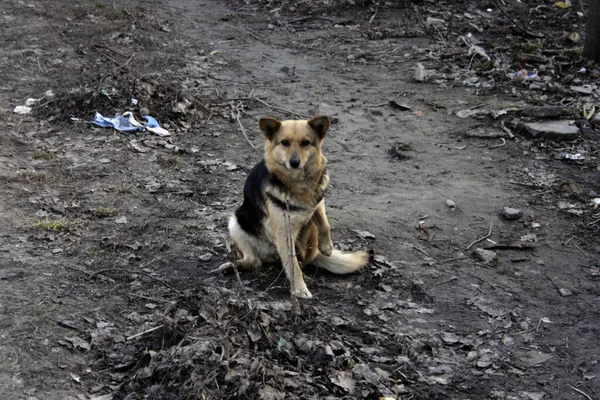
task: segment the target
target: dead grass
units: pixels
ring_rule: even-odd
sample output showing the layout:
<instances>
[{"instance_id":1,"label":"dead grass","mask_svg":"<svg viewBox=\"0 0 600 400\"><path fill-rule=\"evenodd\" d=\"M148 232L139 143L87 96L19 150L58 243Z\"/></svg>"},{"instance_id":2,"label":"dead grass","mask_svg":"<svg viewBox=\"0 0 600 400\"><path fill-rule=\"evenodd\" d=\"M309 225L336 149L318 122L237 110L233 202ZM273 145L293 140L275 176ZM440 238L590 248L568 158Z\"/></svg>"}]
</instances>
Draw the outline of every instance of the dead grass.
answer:
<instances>
[{"instance_id":1,"label":"dead grass","mask_svg":"<svg viewBox=\"0 0 600 400\"><path fill-rule=\"evenodd\" d=\"M72 224L65 219L58 219L56 220L47 217L33 224L34 227L38 227L48 231L52 231L65 232L71 230Z\"/></svg>"},{"instance_id":2,"label":"dead grass","mask_svg":"<svg viewBox=\"0 0 600 400\"><path fill-rule=\"evenodd\" d=\"M46 160L48 161L53 160L57 158L56 154L53 153L40 150L37 150L34 155L34 159L39 160Z\"/></svg>"},{"instance_id":3,"label":"dead grass","mask_svg":"<svg viewBox=\"0 0 600 400\"><path fill-rule=\"evenodd\" d=\"M92 214L99 218L105 218L110 216L114 214L114 209L103 207L95 207L91 209Z\"/></svg>"}]
</instances>

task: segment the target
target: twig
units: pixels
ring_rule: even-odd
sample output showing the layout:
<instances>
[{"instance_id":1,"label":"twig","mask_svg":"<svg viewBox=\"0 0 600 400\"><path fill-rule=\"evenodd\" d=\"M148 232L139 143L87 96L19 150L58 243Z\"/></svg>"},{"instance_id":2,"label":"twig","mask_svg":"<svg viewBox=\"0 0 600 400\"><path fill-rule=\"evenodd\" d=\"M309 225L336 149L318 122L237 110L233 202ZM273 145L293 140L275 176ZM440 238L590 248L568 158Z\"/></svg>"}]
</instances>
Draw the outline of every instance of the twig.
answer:
<instances>
[{"instance_id":1,"label":"twig","mask_svg":"<svg viewBox=\"0 0 600 400\"><path fill-rule=\"evenodd\" d=\"M160 325L142 332L136 334L126 338L127 341L134 339L141 336L155 331L160 329L164 327L164 324Z\"/></svg>"},{"instance_id":2,"label":"twig","mask_svg":"<svg viewBox=\"0 0 600 400\"><path fill-rule=\"evenodd\" d=\"M115 271L133 274L139 274L144 275L162 284L180 295L182 292L172 286L164 281L149 274L145 272L141 271L131 270L127 270L119 268L110 268L98 271L97 271L87 277L88 280L98 275L106 272Z\"/></svg>"},{"instance_id":3,"label":"twig","mask_svg":"<svg viewBox=\"0 0 600 400\"><path fill-rule=\"evenodd\" d=\"M483 279L478 276L472 274L470 275L484 283L489 285L490 286L496 291L498 290L497 286Z\"/></svg>"},{"instance_id":4,"label":"twig","mask_svg":"<svg viewBox=\"0 0 600 400\"><path fill-rule=\"evenodd\" d=\"M435 30L436 30L439 35L441 39L442 43L446 49L448 47L446 43L445 39L444 39L442 34L438 27L434 24L433 26ZM471 64L470 62L468 70L469 69ZM472 63L473 59L473 57L471 60Z\"/></svg>"},{"instance_id":5,"label":"twig","mask_svg":"<svg viewBox=\"0 0 600 400\"><path fill-rule=\"evenodd\" d=\"M487 235L484 236L478 239L477 239L468 245L465 250L469 250L472 246L490 237L492 232L492 227L493 225L491 220L490 223L490 227Z\"/></svg>"},{"instance_id":6,"label":"twig","mask_svg":"<svg viewBox=\"0 0 600 400\"><path fill-rule=\"evenodd\" d=\"M99 47L104 48L110 51L123 57L128 57L128 56L122 53L107 46L103 44L95 43L91 46L95 47Z\"/></svg>"},{"instance_id":7,"label":"twig","mask_svg":"<svg viewBox=\"0 0 600 400\"><path fill-rule=\"evenodd\" d=\"M497 144L497 145L490 146L490 149L493 149L505 146L506 144L506 140L504 138L500 138L500 139L502 142L501 144Z\"/></svg>"},{"instance_id":8,"label":"twig","mask_svg":"<svg viewBox=\"0 0 600 400\"><path fill-rule=\"evenodd\" d=\"M575 391L586 397L589 400L593 400L590 396L581 390L574 387L570 385L566 385L568 386Z\"/></svg>"},{"instance_id":9,"label":"twig","mask_svg":"<svg viewBox=\"0 0 600 400\"><path fill-rule=\"evenodd\" d=\"M379 4L380 3L376 3L376 8L374 13L372 17L370 18L369 23L370 24L372 23L378 12Z\"/></svg>"},{"instance_id":10,"label":"twig","mask_svg":"<svg viewBox=\"0 0 600 400\"><path fill-rule=\"evenodd\" d=\"M433 259L437 261L437 260L426 252L418 245L413 245L413 248L417 250L426 256Z\"/></svg>"},{"instance_id":11,"label":"twig","mask_svg":"<svg viewBox=\"0 0 600 400\"><path fill-rule=\"evenodd\" d=\"M511 130L505 126L503 122L501 124L501 129L507 134L510 139L514 139L515 137Z\"/></svg>"},{"instance_id":12,"label":"twig","mask_svg":"<svg viewBox=\"0 0 600 400\"><path fill-rule=\"evenodd\" d=\"M236 109L236 113L234 116L234 108L232 104L231 106L231 112L232 118L236 119L242 131L243 135L247 142L251 147L253 149L255 149L255 147L251 142L248 137L244 128L240 120L240 109L239 105Z\"/></svg>"},{"instance_id":13,"label":"twig","mask_svg":"<svg viewBox=\"0 0 600 400\"><path fill-rule=\"evenodd\" d=\"M437 286L451 282L458 279L456 276L454 276L449 279L435 284L435 286Z\"/></svg>"},{"instance_id":14,"label":"twig","mask_svg":"<svg viewBox=\"0 0 600 400\"><path fill-rule=\"evenodd\" d=\"M318 16L307 16L305 17L304 17L288 21L287 21L284 23L291 24L297 23L299 22L303 22L310 19L321 20L322 20L330 22L336 22L335 20L330 18Z\"/></svg>"},{"instance_id":15,"label":"twig","mask_svg":"<svg viewBox=\"0 0 600 400\"><path fill-rule=\"evenodd\" d=\"M294 246L293 239L293 232L292 227L291 218L289 214L289 202L287 205L287 212L284 212L285 229L287 248L288 246L288 266L290 269L290 294L292 306L292 311L295 318L298 314L298 301L296 296L295 279L295 271L293 247Z\"/></svg>"},{"instance_id":16,"label":"twig","mask_svg":"<svg viewBox=\"0 0 600 400\"><path fill-rule=\"evenodd\" d=\"M253 101L254 100L274 110L282 112L301 117L306 118L310 118L310 115L303 114L295 112L285 109L279 107L273 106L262 100L256 97L253 97Z\"/></svg>"},{"instance_id":17,"label":"twig","mask_svg":"<svg viewBox=\"0 0 600 400\"><path fill-rule=\"evenodd\" d=\"M494 2L500 11L520 30L527 35L532 37L539 38L544 38L544 36L542 35L535 34L528 31L523 28L512 19L504 10L500 5L497 0L494 0Z\"/></svg>"},{"instance_id":18,"label":"twig","mask_svg":"<svg viewBox=\"0 0 600 400\"><path fill-rule=\"evenodd\" d=\"M512 184L527 187L538 189L541 189L545 186L533 184L515 181L513 180L509 180L509 183Z\"/></svg>"},{"instance_id":19,"label":"twig","mask_svg":"<svg viewBox=\"0 0 600 400\"><path fill-rule=\"evenodd\" d=\"M141 295L133 293L131 293L128 295L148 300L157 302L172 303L173 303L173 301L159 298Z\"/></svg>"},{"instance_id":20,"label":"twig","mask_svg":"<svg viewBox=\"0 0 600 400\"><path fill-rule=\"evenodd\" d=\"M239 272L235 263L233 263L233 270L237 281L241 289L242 294L245 294L245 289L243 285L240 277Z\"/></svg>"},{"instance_id":21,"label":"twig","mask_svg":"<svg viewBox=\"0 0 600 400\"><path fill-rule=\"evenodd\" d=\"M59 326L70 329L78 331L81 331L81 329L76 326L64 321L58 320L56 322Z\"/></svg>"},{"instance_id":22,"label":"twig","mask_svg":"<svg viewBox=\"0 0 600 400\"><path fill-rule=\"evenodd\" d=\"M135 57L136 53L133 53L123 64L116 68L115 72L123 68L129 64L132 60Z\"/></svg>"},{"instance_id":23,"label":"twig","mask_svg":"<svg viewBox=\"0 0 600 400\"><path fill-rule=\"evenodd\" d=\"M467 258L468 257L462 256L458 257L455 257L439 261L436 262L439 264L441 264L453 261L455 261Z\"/></svg>"}]
</instances>

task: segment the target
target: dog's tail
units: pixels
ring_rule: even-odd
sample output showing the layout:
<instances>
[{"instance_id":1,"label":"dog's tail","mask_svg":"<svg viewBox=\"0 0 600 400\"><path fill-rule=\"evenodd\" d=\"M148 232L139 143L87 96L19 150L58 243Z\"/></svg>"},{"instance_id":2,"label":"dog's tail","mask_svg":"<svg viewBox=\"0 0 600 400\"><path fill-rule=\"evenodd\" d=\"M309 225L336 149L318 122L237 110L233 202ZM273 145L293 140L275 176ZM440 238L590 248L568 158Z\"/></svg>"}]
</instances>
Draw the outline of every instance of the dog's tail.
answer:
<instances>
[{"instance_id":1,"label":"dog's tail","mask_svg":"<svg viewBox=\"0 0 600 400\"><path fill-rule=\"evenodd\" d=\"M320 253L311 263L318 267L325 269L336 274L347 274L358 271L368 263L369 258L368 253L364 251L350 252L344 252L334 249L330 256L326 256Z\"/></svg>"}]
</instances>

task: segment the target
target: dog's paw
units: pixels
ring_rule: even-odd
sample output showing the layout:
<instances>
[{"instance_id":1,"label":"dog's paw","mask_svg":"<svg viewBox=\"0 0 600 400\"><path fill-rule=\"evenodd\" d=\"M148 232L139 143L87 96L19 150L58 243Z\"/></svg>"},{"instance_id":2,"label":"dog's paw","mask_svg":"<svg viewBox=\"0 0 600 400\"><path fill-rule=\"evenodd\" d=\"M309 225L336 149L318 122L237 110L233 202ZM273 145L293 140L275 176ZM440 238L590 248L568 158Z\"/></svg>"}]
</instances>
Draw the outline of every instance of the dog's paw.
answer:
<instances>
[{"instance_id":1,"label":"dog's paw","mask_svg":"<svg viewBox=\"0 0 600 400\"><path fill-rule=\"evenodd\" d=\"M300 298L309 299L313 297L311 293L305 285L304 288L298 289L295 290L295 294L297 298Z\"/></svg>"},{"instance_id":2,"label":"dog's paw","mask_svg":"<svg viewBox=\"0 0 600 400\"><path fill-rule=\"evenodd\" d=\"M326 256L330 256L332 254L333 248L333 244L331 240L330 239L328 243L319 243L319 249L320 253Z\"/></svg>"}]
</instances>

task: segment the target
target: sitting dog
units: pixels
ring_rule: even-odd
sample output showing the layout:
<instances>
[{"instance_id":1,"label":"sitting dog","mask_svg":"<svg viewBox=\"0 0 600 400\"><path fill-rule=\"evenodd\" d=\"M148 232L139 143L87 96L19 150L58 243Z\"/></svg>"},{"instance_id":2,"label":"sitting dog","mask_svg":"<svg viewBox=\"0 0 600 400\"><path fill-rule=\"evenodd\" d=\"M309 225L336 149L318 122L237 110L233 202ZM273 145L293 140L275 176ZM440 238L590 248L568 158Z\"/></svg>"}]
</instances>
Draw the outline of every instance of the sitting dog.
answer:
<instances>
[{"instance_id":1,"label":"sitting dog","mask_svg":"<svg viewBox=\"0 0 600 400\"><path fill-rule=\"evenodd\" d=\"M282 262L288 278L297 297L306 298L312 297L304 281L300 265L312 264L338 274L346 274L360 270L368 261L368 254L363 251L350 253L334 250L323 199L329 183L329 177L326 171L327 159L322 155L321 146L331 123L327 116L318 116L308 120L292 120L280 121L274 118L261 118L258 125L266 138L264 159L253 168L245 182L243 203L229 220L229 231L240 259L237 264L243 268L259 268L263 263Z\"/></svg>"}]
</instances>

